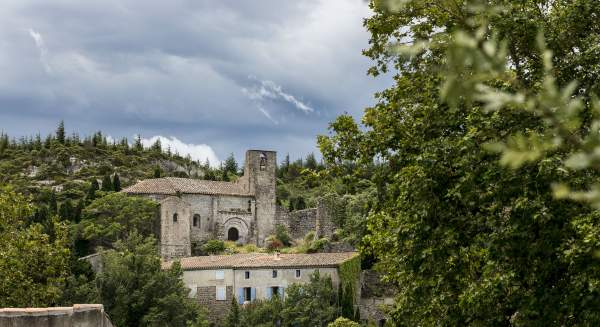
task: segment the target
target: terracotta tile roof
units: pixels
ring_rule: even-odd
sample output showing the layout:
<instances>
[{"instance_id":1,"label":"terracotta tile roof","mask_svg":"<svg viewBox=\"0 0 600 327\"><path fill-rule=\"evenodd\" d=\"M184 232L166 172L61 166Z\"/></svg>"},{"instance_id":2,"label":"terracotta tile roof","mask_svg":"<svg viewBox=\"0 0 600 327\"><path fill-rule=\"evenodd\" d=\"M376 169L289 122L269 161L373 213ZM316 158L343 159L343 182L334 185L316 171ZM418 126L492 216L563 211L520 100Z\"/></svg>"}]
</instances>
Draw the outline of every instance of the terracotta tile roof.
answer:
<instances>
[{"instance_id":1,"label":"terracotta tile roof","mask_svg":"<svg viewBox=\"0 0 600 327\"><path fill-rule=\"evenodd\" d=\"M175 195L179 192L183 194L195 194L218 195L233 195L244 196L251 195L244 189L243 184L232 182L211 181L185 178L166 177L164 178L159 178L143 180L121 191L130 194L152 194Z\"/></svg>"},{"instance_id":2,"label":"terracotta tile roof","mask_svg":"<svg viewBox=\"0 0 600 327\"><path fill-rule=\"evenodd\" d=\"M181 265L183 270L205 270L216 269L239 268L284 268L307 267L337 267L342 263L358 255L358 252L344 252L342 253L325 253L303 254L280 254L278 260L274 254L259 253L207 256L203 256L180 258ZM162 264L163 269L167 269L172 265L173 261L167 261Z\"/></svg>"}]
</instances>

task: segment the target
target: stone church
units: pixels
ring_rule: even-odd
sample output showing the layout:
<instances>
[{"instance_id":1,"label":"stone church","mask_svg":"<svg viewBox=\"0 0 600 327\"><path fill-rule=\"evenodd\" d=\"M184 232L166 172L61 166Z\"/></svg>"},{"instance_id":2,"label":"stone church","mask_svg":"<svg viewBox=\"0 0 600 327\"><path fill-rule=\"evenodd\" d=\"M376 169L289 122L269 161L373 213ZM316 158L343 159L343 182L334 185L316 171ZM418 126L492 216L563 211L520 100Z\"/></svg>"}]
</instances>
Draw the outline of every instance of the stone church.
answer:
<instances>
[{"instance_id":1,"label":"stone church","mask_svg":"<svg viewBox=\"0 0 600 327\"><path fill-rule=\"evenodd\" d=\"M266 237L273 233L280 209L276 205L276 151L248 150L245 158L244 175L234 182L227 182L168 177L144 180L123 190L124 193L152 198L160 203L160 236L161 254L165 259L190 256L193 244L212 239L230 240L242 243L251 243L262 246Z\"/></svg>"}]
</instances>

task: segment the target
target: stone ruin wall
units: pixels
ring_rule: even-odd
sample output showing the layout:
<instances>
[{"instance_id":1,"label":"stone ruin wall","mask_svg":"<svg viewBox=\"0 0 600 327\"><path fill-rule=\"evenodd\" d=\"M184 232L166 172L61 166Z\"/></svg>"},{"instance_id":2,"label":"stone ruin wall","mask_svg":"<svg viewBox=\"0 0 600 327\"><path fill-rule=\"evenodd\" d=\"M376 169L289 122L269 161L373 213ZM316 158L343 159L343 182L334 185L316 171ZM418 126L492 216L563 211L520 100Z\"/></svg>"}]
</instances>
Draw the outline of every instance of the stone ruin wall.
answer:
<instances>
[{"instance_id":1,"label":"stone ruin wall","mask_svg":"<svg viewBox=\"0 0 600 327\"><path fill-rule=\"evenodd\" d=\"M286 208L277 206L275 223L286 227L291 238L294 239L300 239L310 232L315 232L317 237L332 237L336 227L333 221L333 217L331 209L327 207L326 203L323 201L318 201L318 204L316 208L311 208L289 212Z\"/></svg>"},{"instance_id":2,"label":"stone ruin wall","mask_svg":"<svg viewBox=\"0 0 600 327\"><path fill-rule=\"evenodd\" d=\"M57 326L64 327L113 327L113 325L104 311L103 304L76 304L71 307L30 308L4 308L0 309L0 326L23 327L28 327L32 326L41 327L53 327Z\"/></svg>"}]
</instances>

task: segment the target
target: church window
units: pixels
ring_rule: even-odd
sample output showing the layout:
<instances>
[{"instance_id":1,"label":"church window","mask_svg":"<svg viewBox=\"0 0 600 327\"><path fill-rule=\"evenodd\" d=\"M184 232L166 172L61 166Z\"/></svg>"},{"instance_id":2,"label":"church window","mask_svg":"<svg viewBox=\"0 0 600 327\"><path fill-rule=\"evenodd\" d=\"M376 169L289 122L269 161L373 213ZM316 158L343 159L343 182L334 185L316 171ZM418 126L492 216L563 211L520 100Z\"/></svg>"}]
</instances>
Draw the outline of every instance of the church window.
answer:
<instances>
[{"instance_id":1,"label":"church window","mask_svg":"<svg viewBox=\"0 0 600 327\"><path fill-rule=\"evenodd\" d=\"M173 215L173 221L175 224L178 220L178 215L179 214L175 213Z\"/></svg>"},{"instance_id":2,"label":"church window","mask_svg":"<svg viewBox=\"0 0 600 327\"><path fill-rule=\"evenodd\" d=\"M266 170L267 161L267 157L265 153L261 153L260 156L260 169L261 171Z\"/></svg>"},{"instance_id":3,"label":"church window","mask_svg":"<svg viewBox=\"0 0 600 327\"><path fill-rule=\"evenodd\" d=\"M195 214L193 217L193 226L195 227L199 227L200 223L200 216L199 214Z\"/></svg>"}]
</instances>

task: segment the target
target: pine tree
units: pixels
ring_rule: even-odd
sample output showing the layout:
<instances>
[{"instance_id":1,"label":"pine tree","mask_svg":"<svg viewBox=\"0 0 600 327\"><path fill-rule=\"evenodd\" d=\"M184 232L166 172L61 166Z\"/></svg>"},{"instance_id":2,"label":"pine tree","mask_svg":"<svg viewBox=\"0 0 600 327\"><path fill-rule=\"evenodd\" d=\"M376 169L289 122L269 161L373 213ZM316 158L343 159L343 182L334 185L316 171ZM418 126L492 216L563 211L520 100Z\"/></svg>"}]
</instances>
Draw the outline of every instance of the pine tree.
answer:
<instances>
[{"instance_id":1,"label":"pine tree","mask_svg":"<svg viewBox=\"0 0 600 327\"><path fill-rule=\"evenodd\" d=\"M228 327L236 327L241 326L240 311L240 309L237 300L235 296L233 296L231 301L231 305L230 310L227 316L225 326Z\"/></svg>"},{"instance_id":2,"label":"pine tree","mask_svg":"<svg viewBox=\"0 0 600 327\"><path fill-rule=\"evenodd\" d=\"M117 192L121 191L121 187L120 180L118 173L115 173L114 175L112 184L113 188L114 191Z\"/></svg>"},{"instance_id":3,"label":"pine tree","mask_svg":"<svg viewBox=\"0 0 600 327\"><path fill-rule=\"evenodd\" d=\"M158 164L155 168L154 173L154 178L160 178L162 174L162 173L161 169L159 165Z\"/></svg>"},{"instance_id":4,"label":"pine tree","mask_svg":"<svg viewBox=\"0 0 600 327\"><path fill-rule=\"evenodd\" d=\"M64 144L65 144L65 131L64 122L65 121L61 120L58 127L56 131L56 138L59 143Z\"/></svg>"},{"instance_id":5,"label":"pine tree","mask_svg":"<svg viewBox=\"0 0 600 327\"><path fill-rule=\"evenodd\" d=\"M112 182L111 179L110 175L105 175L103 178L101 188L102 191L109 192L113 190Z\"/></svg>"},{"instance_id":6,"label":"pine tree","mask_svg":"<svg viewBox=\"0 0 600 327\"><path fill-rule=\"evenodd\" d=\"M161 153L162 151L162 145L160 139L157 139L151 147L151 150L156 153Z\"/></svg>"},{"instance_id":7,"label":"pine tree","mask_svg":"<svg viewBox=\"0 0 600 327\"><path fill-rule=\"evenodd\" d=\"M80 199L77 204L77 205L74 210L72 220L76 223L80 222L81 218L82 212L85 206L84 200L82 199Z\"/></svg>"},{"instance_id":8,"label":"pine tree","mask_svg":"<svg viewBox=\"0 0 600 327\"><path fill-rule=\"evenodd\" d=\"M134 146L135 151L140 152L144 151L143 150L143 146L141 138L141 135L138 134L136 137L135 141Z\"/></svg>"},{"instance_id":9,"label":"pine tree","mask_svg":"<svg viewBox=\"0 0 600 327\"><path fill-rule=\"evenodd\" d=\"M223 169L224 171L224 175L228 175L228 173L237 174L238 172L238 165L232 152L226 160L225 160Z\"/></svg>"},{"instance_id":10,"label":"pine tree","mask_svg":"<svg viewBox=\"0 0 600 327\"><path fill-rule=\"evenodd\" d=\"M309 153L311 154L307 155L305 163L305 168L313 170L316 170L318 165L318 164L314 155L314 153Z\"/></svg>"},{"instance_id":11,"label":"pine tree","mask_svg":"<svg viewBox=\"0 0 600 327\"><path fill-rule=\"evenodd\" d=\"M99 189L99 185L96 179L97 178L92 178L90 187L87 194L86 200L89 202L93 201L96 197L96 191L100 190Z\"/></svg>"}]
</instances>

